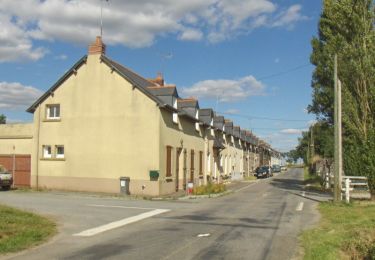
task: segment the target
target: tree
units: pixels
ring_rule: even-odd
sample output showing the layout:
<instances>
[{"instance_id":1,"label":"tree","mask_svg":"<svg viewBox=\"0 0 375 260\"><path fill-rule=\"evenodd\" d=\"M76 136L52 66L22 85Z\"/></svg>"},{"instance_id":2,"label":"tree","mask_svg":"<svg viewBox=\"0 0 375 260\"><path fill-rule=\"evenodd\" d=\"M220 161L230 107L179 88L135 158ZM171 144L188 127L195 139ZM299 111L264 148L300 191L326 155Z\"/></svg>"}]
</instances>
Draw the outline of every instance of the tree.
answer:
<instances>
[{"instance_id":1,"label":"tree","mask_svg":"<svg viewBox=\"0 0 375 260\"><path fill-rule=\"evenodd\" d=\"M367 175L370 179L372 188L375 189L375 130L375 33L374 29L375 15L374 4L372 0L325 0L319 24L319 35L312 40L313 51L311 57L311 61L315 68L312 81L313 95L312 103L308 108L309 112L314 113L320 123L324 124L326 140L322 140L324 144L319 152L324 155L331 155L332 148L329 144L333 138L333 106L334 102L333 85L333 55L338 54L338 76L342 84L342 107L344 172L348 175Z\"/></svg>"},{"instance_id":2,"label":"tree","mask_svg":"<svg viewBox=\"0 0 375 260\"><path fill-rule=\"evenodd\" d=\"M6 124L6 116L2 114L0 114L0 124Z\"/></svg>"}]
</instances>

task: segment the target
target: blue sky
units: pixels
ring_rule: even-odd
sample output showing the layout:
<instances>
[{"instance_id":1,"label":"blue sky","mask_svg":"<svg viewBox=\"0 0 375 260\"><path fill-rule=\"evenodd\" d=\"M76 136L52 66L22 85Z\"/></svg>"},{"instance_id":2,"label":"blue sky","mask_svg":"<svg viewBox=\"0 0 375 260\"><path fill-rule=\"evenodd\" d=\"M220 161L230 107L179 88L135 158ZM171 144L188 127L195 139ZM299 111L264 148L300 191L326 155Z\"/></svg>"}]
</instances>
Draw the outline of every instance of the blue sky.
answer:
<instances>
[{"instance_id":1,"label":"blue sky","mask_svg":"<svg viewBox=\"0 0 375 260\"><path fill-rule=\"evenodd\" d=\"M108 45L106 55L148 78L156 77L157 72L162 72L167 83L176 84L181 97L197 97L201 108L211 107L244 128L248 129L280 151L288 151L296 145L301 130L308 128L315 116L306 114L305 110L311 99L311 78L313 67L309 62L311 38L317 34L317 26L321 8L321 1L301 0L193 0L189 1L159 0L129 1L111 0L103 3L104 42ZM80 58L87 53L87 46L99 34L100 14L100 0L77 0L73 1L55 0L25 0L21 1L1 0L0 8L0 112L6 115L9 122L25 122L32 120L32 115L24 111L31 104Z\"/></svg>"}]
</instances>

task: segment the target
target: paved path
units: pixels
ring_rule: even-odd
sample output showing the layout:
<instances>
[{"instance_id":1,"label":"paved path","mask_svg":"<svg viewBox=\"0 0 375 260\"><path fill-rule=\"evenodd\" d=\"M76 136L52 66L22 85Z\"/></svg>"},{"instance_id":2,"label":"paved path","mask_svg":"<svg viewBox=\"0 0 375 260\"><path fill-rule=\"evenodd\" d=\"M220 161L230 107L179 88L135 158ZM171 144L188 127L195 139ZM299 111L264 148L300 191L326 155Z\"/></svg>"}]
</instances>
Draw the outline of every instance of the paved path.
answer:
<instances>
[{"instance_id":1,"label":"paved path","mask_svg":"<svg viewBox=\"0 0 375 260\"><path fill-rule=\"evenodd\" d=\"M302 182L303 174L301 169L292 169L286 173L251 184L247 183L241 184L235 193L217 198L182 201L144 201L91 196L65 193L25 193L9 192L0 194L0 203L4 203L50 216L57 220L61 233L46 245L7 257L14 259L291 259L297 247L297 237L301 230L317 221L318 216L314 208L318 200L326 200L324 196L303 191Z\"/></svg>"}]
</instances>

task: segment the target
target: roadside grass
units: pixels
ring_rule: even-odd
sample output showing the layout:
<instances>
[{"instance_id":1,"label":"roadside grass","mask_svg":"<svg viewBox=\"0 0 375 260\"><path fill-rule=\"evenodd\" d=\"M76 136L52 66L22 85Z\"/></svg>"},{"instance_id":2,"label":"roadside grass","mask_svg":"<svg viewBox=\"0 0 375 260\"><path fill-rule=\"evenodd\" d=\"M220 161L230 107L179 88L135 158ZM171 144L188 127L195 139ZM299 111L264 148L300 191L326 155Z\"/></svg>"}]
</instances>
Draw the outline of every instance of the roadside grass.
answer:
<instances>
[{"instance_id":1,"label":"roadside grass","mask_svg":"<svg viewBox=\"0 0 375 260\"><path fill-rule=\"evenodd\" d=\"M207 185L204 185L196 187L193 188L193 194L196 195L205 195L221 193L226 191L226 186L223 184L208 183Z\"/></svg>"},{"instance_id":2,"label":"roadside grass","mask_svg":"<svg viewBox=\"0 0 375 260\"><path fill-rule=\"evenodd\" d=\"M302 242L305 252L304 260L317 259L375 259L375 202L356 202L348 204L335 204L330 202L319 203L319 210L322 216L320 224L317 228L303 232L302 237Z\"/></svg>"},{"instance_id":3,"label":"roadside grass","mask_svg":"<svg viewBox=\"0 0 375 260\"><path fill-rule=\"evenodd\" d=\"M243 179L246 181L258 180L257 179L254 175L251 175L246 177Z\"/></svg>"},{"instance_id":4,"label":"roadside grass","mask_svg":"<svg viewBox=\"0 0 375 260\"><path fill-rule=\"evenodd\" d=\"M314 174L310 174L308 168L306 167L304 167L304 184L307 189L312 190L322 191L324 190L323 185L323 181L320 176Z\"/></svg>"},{"instance_id":5,"label":"roadside grass","mask_svg":"<svg viewBox=\"0 0 375 260\"><path fill-rule=\"evenodd\" d=\"M15 209L4 205L0 205L0 255L2 254L20 251L27 248L38 245L45 241L57 232L56 224L47 218L39 216L35 214Z\"/></svg>"}]
</instances>

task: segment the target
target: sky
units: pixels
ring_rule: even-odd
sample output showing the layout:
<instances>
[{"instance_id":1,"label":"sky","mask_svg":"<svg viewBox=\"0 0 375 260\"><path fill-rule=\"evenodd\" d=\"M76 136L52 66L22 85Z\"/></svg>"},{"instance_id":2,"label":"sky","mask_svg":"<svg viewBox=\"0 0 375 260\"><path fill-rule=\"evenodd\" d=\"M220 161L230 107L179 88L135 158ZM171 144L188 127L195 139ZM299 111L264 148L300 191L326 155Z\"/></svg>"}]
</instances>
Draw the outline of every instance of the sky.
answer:
<instances>
[{"instance_id":1,"label":"sky","mask_svg":"<svg viewBox=\"0 0 375 260\"><path fill-rule=\"evenodd\" d=\"M284 152L294 148L302 131L308 129L315 117L305 111L311 100L311 80L314 67L309 62L312 37L317 35L317 28L322 4L320 0L200 0L179 1L173 0L28 0L0 0L0 114L6 114L8 123L31 122L33 115L24 111L49 88L78 60L87 53L87 47L100 33L101 9L102 5L103 40L107 46L106 55L146 78L155 78L158 72L162 73L167 84L175 84L181 98L194 97L198 99L200 108L211 108L243 128L250 130L277 150Z\"/></svg>"}]
</instances>

